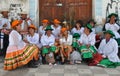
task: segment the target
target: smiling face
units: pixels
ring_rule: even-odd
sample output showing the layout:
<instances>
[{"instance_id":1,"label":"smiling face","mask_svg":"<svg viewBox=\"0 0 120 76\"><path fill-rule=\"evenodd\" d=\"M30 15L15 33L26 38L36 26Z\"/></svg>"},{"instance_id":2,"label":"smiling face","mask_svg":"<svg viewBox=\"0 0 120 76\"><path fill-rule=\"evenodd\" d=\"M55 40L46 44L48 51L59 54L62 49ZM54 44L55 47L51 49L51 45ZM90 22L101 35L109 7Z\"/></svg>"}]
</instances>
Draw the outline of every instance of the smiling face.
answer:
<instances>
[{"instance_id":1,"label":"smiling face","mask_svg":"<svg viewBox=\"0 0 120 76\"><path fill-rule=\"evenodd\" d=\"M30 34L34 34L35 33L35 29L31 28L28 29L30 30L28 30Z\"/></svg>"},{"instance_id":2,"label":"smiling face","mask_svg":"<svg viewBox=\"0 0 120 76\"><path fill-rule=\"evenodd\" d=\"M49 37L52 33L52 31L51 30L47 30L46 33Z\"/></svg>"},{"instance_id":3,"label":"smiling face","mask_svg":"<svg viewBox=\"0 0 120 76\"><path fill-rule=\"evenodd\" d=\"M84 29L84 33L86 34L89 33L89 30L86 26Z\"/></svg>"}]
</instances>

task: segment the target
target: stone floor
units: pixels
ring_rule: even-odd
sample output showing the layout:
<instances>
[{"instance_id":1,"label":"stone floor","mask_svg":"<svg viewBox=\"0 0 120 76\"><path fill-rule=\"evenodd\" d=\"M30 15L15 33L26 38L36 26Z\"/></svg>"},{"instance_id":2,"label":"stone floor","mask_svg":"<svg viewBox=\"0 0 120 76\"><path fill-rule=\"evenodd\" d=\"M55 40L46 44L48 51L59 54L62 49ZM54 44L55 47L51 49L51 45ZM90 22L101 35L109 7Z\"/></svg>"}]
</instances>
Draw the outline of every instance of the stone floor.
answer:
<instances>
[{"instance_id":1,"label":"stone floor","mask_svg":"<svg viewBox=\"0 0 120 76\"><path fill-rule=\"evenodd\" d=\"M112 68L105 68L93 66L87 66L86 64L72 65L59 65L51 67L52 66L46 65L39 65L39 67L37 68L28 68L24 66L24 67L17 68L16 70L8 71L3 70L3 60L4 59L0 58L0 76L120 76L120 67L114 68L110 69Z\"/></svg>"}]
</instances>

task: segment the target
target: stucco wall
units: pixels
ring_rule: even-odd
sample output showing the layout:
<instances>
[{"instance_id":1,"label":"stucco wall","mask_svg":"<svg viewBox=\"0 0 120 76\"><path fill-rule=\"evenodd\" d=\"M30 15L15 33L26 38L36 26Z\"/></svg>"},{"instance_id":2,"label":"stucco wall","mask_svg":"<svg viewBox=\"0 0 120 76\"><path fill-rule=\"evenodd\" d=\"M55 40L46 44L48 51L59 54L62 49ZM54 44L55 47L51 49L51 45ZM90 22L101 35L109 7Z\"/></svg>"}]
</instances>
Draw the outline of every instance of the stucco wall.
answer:
<instances>
[{"instance_id":1,"label":"stucco wall","mask_svg":"<svg viewBox=\"0 0 120 76\"><path fill-rule=\"evenodd\" d=\"M28 17L30 17L35 25L38 26L39 26L39 7L38 9L39 5L38 7L39 3L38 5L39 1L38 3L39 0L0 0L0 8L1 6L0 10L7 9L10 11L9 14L9 18L10 22L12 18L14 20L15 19L19 19L20 17L19 13L23 11L26 11L28 13Z\"/></svg>"},{"instance_id":2,"label":"stucco wall","mask_svg":"<svg viewBox=\"0 0 120 76\"><path fill-rule=\"evenodd\" d=\"M93 17L97 22L97 24L104 24L106 21L106 17L111 13L118 13L119 17L119 19L118 23L120 23L120 0L93 0L93 9L94 7L93 12Z\"/></svg>"}]
</instances>

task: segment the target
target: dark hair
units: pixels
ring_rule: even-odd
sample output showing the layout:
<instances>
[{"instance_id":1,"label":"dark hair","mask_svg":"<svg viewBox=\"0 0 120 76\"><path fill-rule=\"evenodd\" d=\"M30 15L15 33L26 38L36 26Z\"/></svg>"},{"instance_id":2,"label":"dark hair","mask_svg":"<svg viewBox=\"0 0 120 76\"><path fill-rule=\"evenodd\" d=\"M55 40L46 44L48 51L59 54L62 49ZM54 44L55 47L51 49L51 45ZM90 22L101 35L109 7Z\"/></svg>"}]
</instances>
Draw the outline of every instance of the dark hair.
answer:
<instances>
[{"instance_id":1,"label":"dark hair","mask_svg":"<svg viewBox=\"0 0 120 76\"><path fill-rule=\"evenodd\" d=\"M95 26L96 22L95 23L94 19L90 19L88 22L89 25L92 21L93 22ZM94 25L93 27L95 27Z\"/></svg>"},{"instance_id":2,"label":"dark hair","mask_svg":"<svg viewBox=\"0 0 120 76\"><path fill-rule=\"evenodd\" d=\"M76 20L75 27L76 28L77 28L76 25L77 23L81 25L80 27L84 26L83 25L83 24L82 20L78 20L77 22Z\"/></svg>"}]
</instances>

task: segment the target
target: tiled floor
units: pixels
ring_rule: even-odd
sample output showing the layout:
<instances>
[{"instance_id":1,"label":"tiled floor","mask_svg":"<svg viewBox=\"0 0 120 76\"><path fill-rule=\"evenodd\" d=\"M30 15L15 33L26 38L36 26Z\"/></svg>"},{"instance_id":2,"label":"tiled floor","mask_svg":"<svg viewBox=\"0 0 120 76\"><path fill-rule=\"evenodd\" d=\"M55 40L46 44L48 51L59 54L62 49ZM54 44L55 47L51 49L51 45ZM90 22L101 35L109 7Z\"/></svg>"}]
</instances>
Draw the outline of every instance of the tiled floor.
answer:
<instances>
[{"instance_id":1,"label":"tiled floor","mask_svg":"<svg viewBox=\"0 0 120 76\"><path fill-rule=\"evenodd\" d=\"M0 76L120 76L120 67L114 68L103 68L95 66L87 66L86 64L72 65L59 65L51 67L52 66L46 65L39 65L39 67L35 69L33 68L22 67L18 68L15 70L11 71L7 71L3 70L3 62L0 58L1 62L0 60Z\"/></svg>"}]
</instances>

